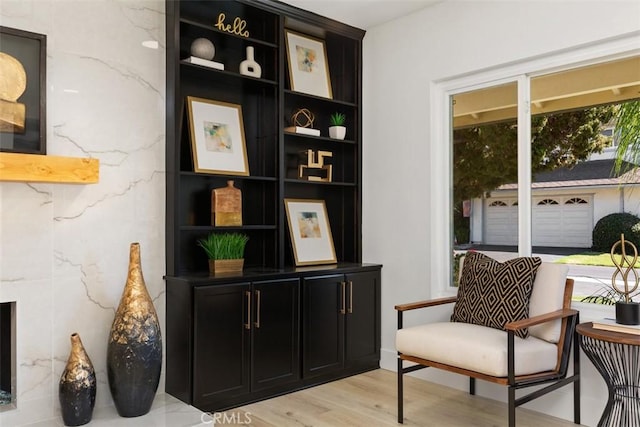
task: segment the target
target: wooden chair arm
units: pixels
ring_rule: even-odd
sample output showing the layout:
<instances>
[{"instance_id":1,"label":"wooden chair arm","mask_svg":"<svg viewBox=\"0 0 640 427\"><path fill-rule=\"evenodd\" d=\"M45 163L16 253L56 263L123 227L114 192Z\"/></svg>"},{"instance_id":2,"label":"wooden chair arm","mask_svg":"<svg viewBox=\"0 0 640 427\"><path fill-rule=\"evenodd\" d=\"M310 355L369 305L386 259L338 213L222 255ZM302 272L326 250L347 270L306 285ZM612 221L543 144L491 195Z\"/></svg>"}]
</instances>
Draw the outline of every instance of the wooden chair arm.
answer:
<instances>
[{"instance_id":1,"label":"wooden chair arm","mask_svg":"<svg viewBox=\"0 0 640 427\"><path fill-rule=\"evenodd\" d=\"M579 312L573 309L562 309L556 311L513 322L507 323L504 329L514 331L526 328L553 320L560 319L575 315Z\"/></svg>"},{"instance_id":2,"label":"wooden chair arm","mask_svg":"<svg viewBox=\"0 0 640 427\"><path fill-rule=\"evenodd\" d=\"M457 301L457 296L453 296L451 297L446 297L437 299L421 301L412 303L402 304L396 305L395 309L400 312L439 305L453 303Z\"/></svg>"}]
</instances>

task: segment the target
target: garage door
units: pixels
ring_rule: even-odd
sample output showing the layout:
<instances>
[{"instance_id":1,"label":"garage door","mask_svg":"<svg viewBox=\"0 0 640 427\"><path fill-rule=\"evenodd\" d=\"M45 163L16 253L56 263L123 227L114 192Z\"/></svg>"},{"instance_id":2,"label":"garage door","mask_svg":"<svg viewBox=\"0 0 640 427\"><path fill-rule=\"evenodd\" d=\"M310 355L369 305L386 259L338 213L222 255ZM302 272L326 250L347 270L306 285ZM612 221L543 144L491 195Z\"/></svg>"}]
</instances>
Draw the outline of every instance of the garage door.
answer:
<instances>
[{"instance_id":1,"label":"garage door","mask_svg":"<svg viewBox=\"0 0 640 427\"><path fill-rule=\"evenodd\" d=\"M566 197L542 197L533 199L533 216L532 241L534 246L571 247L591 247L593 222L592 198L588 196L568 196Z\"/></svg>"},{"instance_id":2,"label":"garage door","mask_svg":"<svg viewBox=\"0 0 640 427\"><path fill-rule=\"evenodd\" d=\"M485 226L486 234L485 243L493 245L517 245L518 233L518 215L517 210L518 208L517 199L495 199L491 198L486 200L486 221Z\"/></svg>"},{"instance_id":3,"label":"garage door","mask_svg":"<svg viewBox=\"0 0 640 427\"><path fill-rule=\"evenodd\" d=\"M580 195L582 196L553 196L537 197L533 198L532 227L532 246L571 247L591 247L593 221L592 196ZM517 199L511 198L496 199L492 198L486 200L485 243L495 245L517 245Z\"/></svg>"}]
</instances>

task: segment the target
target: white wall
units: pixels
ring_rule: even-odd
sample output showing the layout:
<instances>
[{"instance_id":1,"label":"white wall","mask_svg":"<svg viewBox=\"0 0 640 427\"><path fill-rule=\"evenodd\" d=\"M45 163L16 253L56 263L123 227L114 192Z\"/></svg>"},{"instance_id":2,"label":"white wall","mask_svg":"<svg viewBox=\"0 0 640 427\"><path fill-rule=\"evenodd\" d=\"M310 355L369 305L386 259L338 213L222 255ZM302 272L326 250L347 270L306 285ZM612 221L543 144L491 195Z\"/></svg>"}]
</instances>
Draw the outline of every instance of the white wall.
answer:
<instances>
[{"instance_id":1,"label":"white wall","mask_svg":"<svg viewBox=\"0 0 640 427\"><path fill-rule=\"evenodd\" d=\"M97 158L100 162L100 183L91 185L0 183L0 301L17 301L17 409L0 412L0 426L15 426L57 416L59 380L69 354L71 332L79 333L96 370L98 382L97 406L112 405L106 377L106 350L108 334L126 280L129 244L138 241L141 245L143 270L147 286L164 325L164 275L165 125L165 26L164 1L125 0L121 1L101 0L82 1L60 0L0 0L0 25L47 35L47 145L49 154ZM161 48L154 50L142 47L141 41L158 40ZM163 378L159 391L164 389Z\"/></svg>"},{"instance_id":2,"label":"white wall","mask_svg":"<svg viewBox=\"0 0 640 427\"><path fill-rule=\"evenodd\" d=\"M497 1L456 1L440 3L416 13L368 30L364 42L364 127L363 252L365 261L383 263L382 329L383 367L395 369L394 335L396 326L395 304L428 298L432 292L429 277L431 252L445 250L445 242L432 240L429 229L430 220L441 207L430 202L430 155L436 145L448 142L429 139L432 113L429 106L430 84L435 81L527 59L640 30L640 4L636 2L596 1L573 2ZM594 425L604 404L604 389L583 385L583 422ZM555 401L564 391L556 391L553 396L528 405L568 419L571 417L570 400ZM586 383L601 381L594 372L585 370L592 375ZM415 315L407 324L418 322L423 315ZM446 381L453 385L457 380L446 376ZM442 185L447 185L447 176L442 176Z\"/></svg>"}]
</instances>

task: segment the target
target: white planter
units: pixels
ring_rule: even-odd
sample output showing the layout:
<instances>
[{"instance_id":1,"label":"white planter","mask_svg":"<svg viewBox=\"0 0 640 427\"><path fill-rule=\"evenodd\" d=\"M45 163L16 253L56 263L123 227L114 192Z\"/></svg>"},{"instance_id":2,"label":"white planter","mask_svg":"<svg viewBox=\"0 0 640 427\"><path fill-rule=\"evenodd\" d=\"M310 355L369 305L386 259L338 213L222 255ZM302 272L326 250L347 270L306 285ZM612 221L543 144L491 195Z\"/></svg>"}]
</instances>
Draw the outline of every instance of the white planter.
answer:
<instances>
[{"instance_id":1,"label":"white planter","mask_svg":"<svg viewBox=\"0 0 640 427\"><path fill-rule=\"evenodd\" d=\"M342 126L332 126L330 127L329 128L329 134L330 138L343 140L345 138L346 132L346 127Z\"/></svg>"}]
</instances>

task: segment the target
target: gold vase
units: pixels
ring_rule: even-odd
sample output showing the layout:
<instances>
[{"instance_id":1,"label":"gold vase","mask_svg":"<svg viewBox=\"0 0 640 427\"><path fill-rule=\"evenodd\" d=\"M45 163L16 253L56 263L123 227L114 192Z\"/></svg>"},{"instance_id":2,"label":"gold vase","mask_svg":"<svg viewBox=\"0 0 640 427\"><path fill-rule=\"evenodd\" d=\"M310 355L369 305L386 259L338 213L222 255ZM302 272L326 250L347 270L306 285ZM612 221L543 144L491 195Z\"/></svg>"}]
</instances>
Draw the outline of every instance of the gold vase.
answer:
<instances>
[{"instance_id":1,"label":"gold vase","mask_svg":"<svg viewBox=\"0 0 640 427\"><path fill-rule=\"evenodd\" d=\"M129 269L126 284L111 329L107 350L107 371L110 389L118 414L123 417L134 417L143 415L149 412L159 383L162 357L162 345L161 332L157 315L143 277L140 258L140 243L132 243L130 247Z\"/></svg>"},{"instance_id":2,"label":"gold vase","mask_svg":"<svg viewBox=\"0 0 640 427\"><path fill-rule=\"evenodd\" d=\"M66 366L61 376L59 384L59 399L63 421L66 426L78 426L90 423L95 403L96 391L96 378L94 369L91 361L83 346L82 342L78 333L73 333L70 338L71 340L71 349Z\"/></svg>"}]
</instances>

